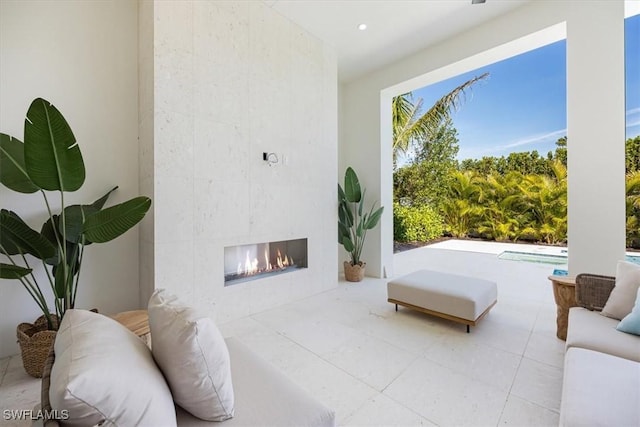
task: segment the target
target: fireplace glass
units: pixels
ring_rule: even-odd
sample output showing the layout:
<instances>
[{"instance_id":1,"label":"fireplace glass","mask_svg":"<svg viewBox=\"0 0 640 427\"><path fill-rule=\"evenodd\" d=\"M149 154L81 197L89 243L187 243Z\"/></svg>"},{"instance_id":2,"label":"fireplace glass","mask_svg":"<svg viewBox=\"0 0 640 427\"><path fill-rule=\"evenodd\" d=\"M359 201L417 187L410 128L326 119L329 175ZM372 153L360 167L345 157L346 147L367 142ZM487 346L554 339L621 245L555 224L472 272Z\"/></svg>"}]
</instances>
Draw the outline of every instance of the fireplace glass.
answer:
<instances>
[{"instance_id":1,"label":"fireplace glass","mask_svg":"<svg viewBox=\"0 0 640 427\"><path fill-rule=\"evenodd\" d=\"M307 238L299 239L224 247L224 285L228 286L256 279L292 272L307 267Z\"/></svg>"}]
</instances>

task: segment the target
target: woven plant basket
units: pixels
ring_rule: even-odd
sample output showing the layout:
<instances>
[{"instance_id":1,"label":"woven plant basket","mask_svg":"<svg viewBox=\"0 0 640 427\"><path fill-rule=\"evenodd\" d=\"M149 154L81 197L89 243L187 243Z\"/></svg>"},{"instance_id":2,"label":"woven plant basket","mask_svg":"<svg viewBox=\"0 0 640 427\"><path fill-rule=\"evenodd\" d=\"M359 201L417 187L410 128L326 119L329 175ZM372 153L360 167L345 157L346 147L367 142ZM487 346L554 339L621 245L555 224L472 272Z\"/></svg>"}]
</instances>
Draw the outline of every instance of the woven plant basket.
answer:
<instances>
[{"instance_id":1,"label":"woven plant basket","mask_svg":"<svg viewBox=\"0 0 640 427\"><path fill-rule=\"evenodd\" d=\"M17 336L20 347L23 364L26 372L30 375L36 378L42 378L44 366L50 349L56 337L57 331L53 330L48 330L46 318L41 315L33 324L27 323L22 323L17 326ZM53 314L54 328L58 327L58 318Z\"/></svg>"},{"instance_id":2,"label":"woven plant basket","mask_svg":"<svg viewBox=\"0 0 640 427\"><path fill-rule=\"evenodd\" d=\"M344 261L344 267L345 279L350 282L359 282L363 280L364 276L366 263L361 261L359 264L352 265L350 261Z\"/></svg>"}]
</instances>

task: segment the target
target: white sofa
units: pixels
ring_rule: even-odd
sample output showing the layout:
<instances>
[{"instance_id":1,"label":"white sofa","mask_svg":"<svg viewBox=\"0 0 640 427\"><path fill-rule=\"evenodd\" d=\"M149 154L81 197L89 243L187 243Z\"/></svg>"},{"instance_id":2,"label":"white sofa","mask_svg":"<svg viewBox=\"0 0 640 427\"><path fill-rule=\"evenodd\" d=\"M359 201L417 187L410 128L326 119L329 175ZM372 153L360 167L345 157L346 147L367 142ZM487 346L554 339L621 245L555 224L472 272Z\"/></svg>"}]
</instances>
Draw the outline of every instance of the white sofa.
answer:
<instances>
[{"instance_id":1,"label":"white sofa","mask_svg":"<svg viewBox=\"0 0 640 427\"><path fill-rule=\"evenodd\" d=\"M159 407L164 413L167 409L171 416L152 423L156 427L164 425L173 425L195 427L214 426L335 426L335 414L236 339L230 338L225 340L231 363L231 373L235 398L235 412L234 417L221 422L207 421L195 417L174 403L169 395L168 400L154 397L146 403L141 412L158 412ZM54 382L59 382L60 372L56 372L56 365L65 366L69 348L82 355L80 359L92 358L89 371L97 366L97 370L108 370L106 382L104 376L96 383L96 375L68 371L58 368L61 372L72 372L74 377L69 381L92 389L91 393L98 402L121 400L114 405L125 405L120 411L132 411L136 394L154 395L160 387L149 388L149 383L134 382L133 398L122 401L122 389L116 386L124 381L124 377L140 373L123 365L106 367L103 362L115 358L114 353L129 349L139 352L156 368L148 348L133 334L109 319L120 338L113 342L114 332L110 334L99 328L88 337L74 332L69 343L64 340L60 347L64 349L63 355L56 360L56 345L53 346L45 367L42 382L41 407L44 412L57 414L60 420L47 420L40 424L49 427L66 426L62 412L57 411L55 401L60 401ZM97 359L91 354L83 353L82 344L77 341L89 342L89 347L97 350L93 353L104 356ZM112 426L125 425L117 418L111 419L107 416L99 425ZM83 421L75 420L76 425L94 425ZM143 425L151 425L147 416ZM56 340L62 339L60 330Z\"/></svg>"},{"instance_id":2,"label":"white sofa","mask_svg":"<svg viewBox=\"0 0 640 427\"><path fill-rule=\"evenodd\" d=\"M579 306L570 309L564 366L564 372L560 418L560 426L598 426L635 427L640 426L640 336L633 335L615 330L619 321L599 314L616 282L614 277L581 274L576 279L576 298Z\"/></svg>"}]
</instances>

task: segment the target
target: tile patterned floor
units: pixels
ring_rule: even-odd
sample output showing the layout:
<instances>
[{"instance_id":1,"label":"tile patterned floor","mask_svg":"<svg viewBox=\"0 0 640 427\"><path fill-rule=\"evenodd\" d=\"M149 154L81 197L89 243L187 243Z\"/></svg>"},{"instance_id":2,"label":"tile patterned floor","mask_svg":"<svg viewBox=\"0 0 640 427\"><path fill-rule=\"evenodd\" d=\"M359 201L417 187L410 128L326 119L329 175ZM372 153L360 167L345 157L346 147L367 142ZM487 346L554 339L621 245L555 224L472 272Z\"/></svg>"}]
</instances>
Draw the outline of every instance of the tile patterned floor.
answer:
<instances>
[{"instance_id":1,"label":"tile patterned floor","mask_svg":"<svg viewBox=\"0 0 640 427\"><path fill-rule=\"evenodd\" d=\"M555 337L555 309L551 287L547 279L554 267L497 259L495 255L425 247L395 255L395 274L399 275L422 268L453 272L498 281L498 303L483 321L467 335L463 326L403 309L398 312L386 300L386 280L368 278L357 284L340 282L336 289L270 310L220 325L223 335L238 338L335 411L339 425L464 426L545 426L557 425L561 389L564 343ZM39 381L24 374L19 357L0 359L0 409L31 409L39 401ZM30 425L1 419L0 425Z\"/></svg>"}]
</instances>

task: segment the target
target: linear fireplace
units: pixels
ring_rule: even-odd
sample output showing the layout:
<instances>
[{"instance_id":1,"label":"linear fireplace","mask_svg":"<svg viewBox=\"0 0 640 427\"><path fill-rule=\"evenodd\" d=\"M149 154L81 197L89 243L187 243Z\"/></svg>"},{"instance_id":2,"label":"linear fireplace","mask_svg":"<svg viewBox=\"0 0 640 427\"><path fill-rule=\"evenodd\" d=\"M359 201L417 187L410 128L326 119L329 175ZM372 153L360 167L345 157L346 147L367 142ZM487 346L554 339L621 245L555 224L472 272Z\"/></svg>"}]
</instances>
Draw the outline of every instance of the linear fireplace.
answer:
<instances>
[{"instance_id":1,"label":"linear fireplace","mask_svg":"<svg viewBox=\"0 0 640 427\"><path fill-rule=\"evenodd\" d=\"M307 238L300 239L252 244L224 247L224 287L260 278L291 272L300 269L307 268Z\"/></svg>"}]
</instances>

